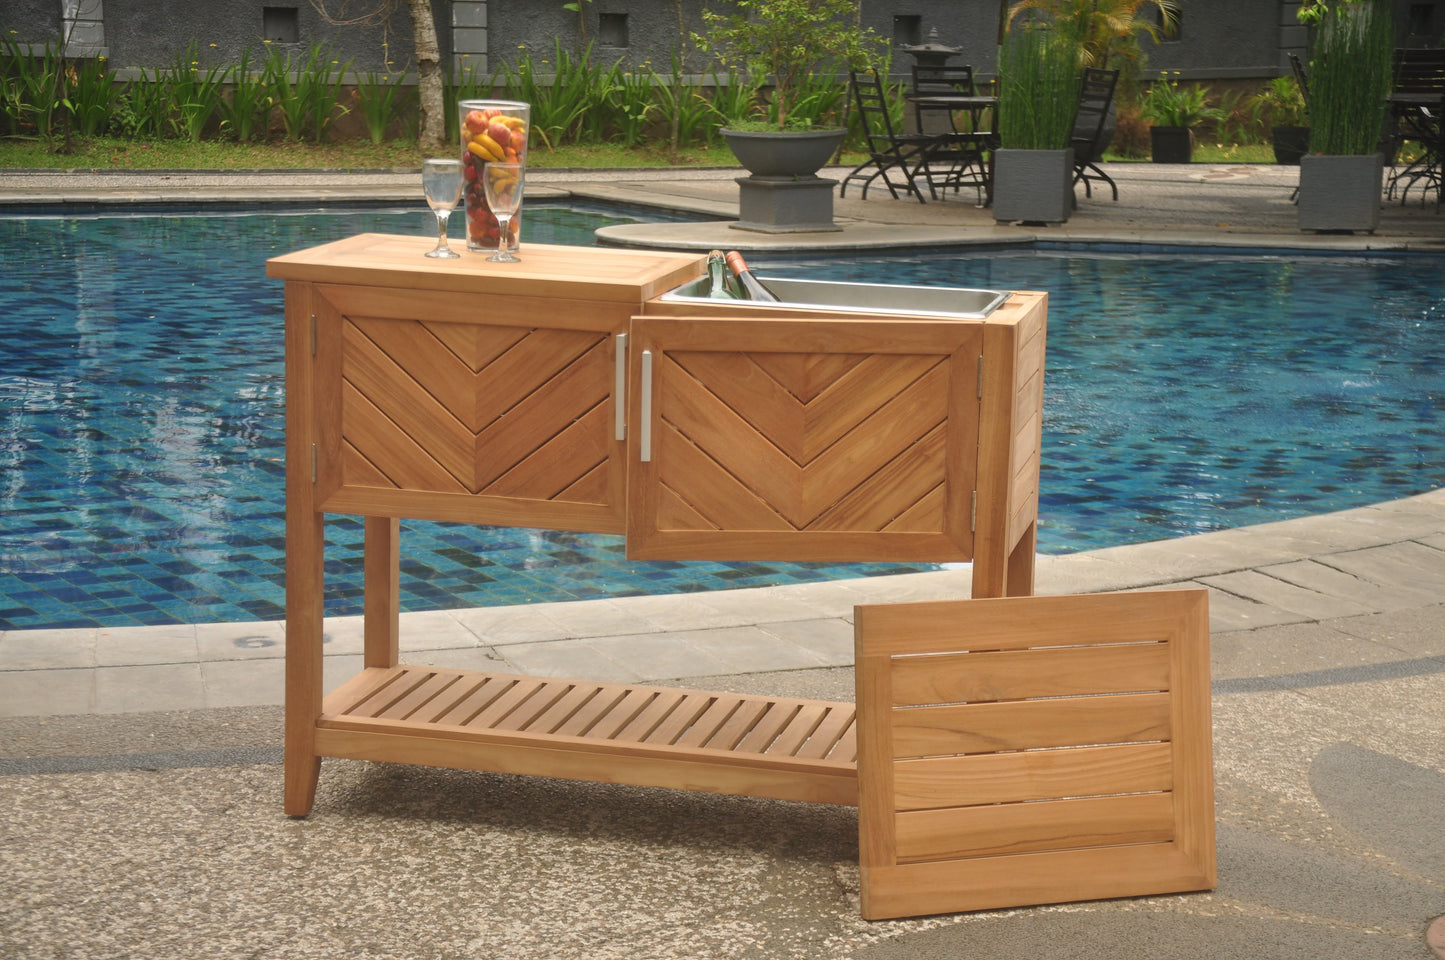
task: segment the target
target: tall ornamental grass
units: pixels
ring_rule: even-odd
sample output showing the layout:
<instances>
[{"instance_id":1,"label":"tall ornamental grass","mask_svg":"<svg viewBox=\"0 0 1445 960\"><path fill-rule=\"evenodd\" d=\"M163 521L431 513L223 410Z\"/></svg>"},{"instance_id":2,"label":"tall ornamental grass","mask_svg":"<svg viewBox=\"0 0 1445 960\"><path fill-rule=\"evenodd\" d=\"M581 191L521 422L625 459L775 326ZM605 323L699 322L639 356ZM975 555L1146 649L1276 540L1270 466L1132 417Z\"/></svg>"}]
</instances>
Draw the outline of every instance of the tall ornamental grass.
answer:
<instances>
[{"instance_id":1,"label":"tall ornamental grass","mask_svg":"<svg viewBox=\"0 0 1445 960\"><path fill-rule=\"evenodd\" d=\"M1387 109L1393 69L1393 28L1390 5L1384 0L1363 0L1357 3L1329 5L1314 31L1308 75L1310 106L1310 152L1316 154L1361 156L1373 154L1378 150Z\"/></svg>"},{"instance_id":2,"label":"tall ornamental grass","mask_svg":"<svg viewBox=\"0 0 1445 960\"><path fill-rule=\"evenodd\" d=\"M999 92L998 125L1001 146L1010 149L1064 149L1069 145L1077 104L1080 83L1079 46L1070 36L1052 26L1036 22L1016 24L1008 34L999 54Z\"/></svg>"}]
</instances>

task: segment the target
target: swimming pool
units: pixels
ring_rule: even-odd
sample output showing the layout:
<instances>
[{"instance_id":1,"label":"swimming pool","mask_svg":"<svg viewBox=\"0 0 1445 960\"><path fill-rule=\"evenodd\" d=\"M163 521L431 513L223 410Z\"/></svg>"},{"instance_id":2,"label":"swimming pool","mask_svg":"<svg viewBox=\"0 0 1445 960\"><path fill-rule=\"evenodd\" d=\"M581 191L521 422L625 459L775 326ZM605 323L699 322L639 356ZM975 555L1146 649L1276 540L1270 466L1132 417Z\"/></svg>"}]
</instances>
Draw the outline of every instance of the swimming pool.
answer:
<instances>
[{"instance_id":1,"label":"swimming pool","mask_svg":"<svg viewBox=\"0 0 1445 960\"><path fill-rule=\"evenodd\" d=\"M265 257L365 230L427 234L429 213L410 210L298 216L183 215L136 218L0 220L0 245L12 278L0 301L0 628L279 618L283 604L281 286L262 275ZM1000 287L1051 291L1040 548L1053 553L1160 538L1369 503L1430 489L1445 481L1440 415L1445 404L1445 283L1438 258L1264 260L1210 255L1201 280L1198 259L1163 255L1063 257L1061 251L989 251L967 255L758 261L764 273ZM620 539L562 532L409 523L403 543L403 607L412 610L782 583L916 569L898 565L636 563L625 560ZM343 519L329 525L328 574L336 588L328 613L358 612L360 525ZM617 217L592 209L529 210L528 241L590 243L593 229Z\"/></svg>"}]
</instances>

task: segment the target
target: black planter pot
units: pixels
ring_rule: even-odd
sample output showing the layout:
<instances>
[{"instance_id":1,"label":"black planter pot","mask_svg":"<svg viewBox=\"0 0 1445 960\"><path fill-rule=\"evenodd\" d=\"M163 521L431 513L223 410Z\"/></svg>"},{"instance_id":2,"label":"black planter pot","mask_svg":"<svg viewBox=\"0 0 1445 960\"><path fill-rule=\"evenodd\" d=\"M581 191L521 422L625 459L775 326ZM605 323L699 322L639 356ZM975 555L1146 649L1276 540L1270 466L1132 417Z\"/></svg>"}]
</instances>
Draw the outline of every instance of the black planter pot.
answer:
<instances>
[{"instance_id":1,"label":"black planter pot","mask_svg":"<svg viewBox=\"0 0 1445 960\"><path fill-rule=\"evenodd\" d=\"M1271 135L1273 149L1276 163L1283 165L1298 165L1302 156L1308 152L1310 127L1301 126L1279 126L1272 128Z\"/></svg>"},{"instance_id":2,"label":"black planter pot","mask_svg":"<svg viewBox=\"0 0 1445 960\"><path fill-rule=\"evenodd\" d=\"M1192 131L1186 127L1154 126L1150 128L1152 161L1156 163L1165 163L1182 164L1191 162L1192 154Z\"/></svg>"}]
</instances>

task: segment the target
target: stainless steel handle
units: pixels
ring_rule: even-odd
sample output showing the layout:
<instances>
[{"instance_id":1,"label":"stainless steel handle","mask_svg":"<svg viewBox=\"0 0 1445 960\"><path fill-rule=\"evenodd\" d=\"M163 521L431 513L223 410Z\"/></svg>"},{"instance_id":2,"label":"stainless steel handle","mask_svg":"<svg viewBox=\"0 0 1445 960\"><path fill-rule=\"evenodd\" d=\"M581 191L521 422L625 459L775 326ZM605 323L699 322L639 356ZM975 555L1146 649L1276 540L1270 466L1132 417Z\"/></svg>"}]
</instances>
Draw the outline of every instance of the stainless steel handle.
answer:
<instances>
[{"instance_id":1,"label":"stainless steel handle","mask_svg":"<svg viewBox=\"0 0 1445 960\"><path fill-rule=\"evenodd\" d=\"M641 419L639 439L640 462L650 462L652 457L651 444L652 394L652 353L649 349L641 352L640 365L640 387Z\"/></svg>"},{"instance_id":2,"label":"stainless steel handle","mask_svg":"<svg viewBox=\"0 0 1445 960\"><path fill-rule=\"evenodd\" d=\"M626 369L627 333L619 333L614 336L615 344L614 396L615 412L614 418L615 440L620 441L626 440Z\"/></svg>"}]
</instances>

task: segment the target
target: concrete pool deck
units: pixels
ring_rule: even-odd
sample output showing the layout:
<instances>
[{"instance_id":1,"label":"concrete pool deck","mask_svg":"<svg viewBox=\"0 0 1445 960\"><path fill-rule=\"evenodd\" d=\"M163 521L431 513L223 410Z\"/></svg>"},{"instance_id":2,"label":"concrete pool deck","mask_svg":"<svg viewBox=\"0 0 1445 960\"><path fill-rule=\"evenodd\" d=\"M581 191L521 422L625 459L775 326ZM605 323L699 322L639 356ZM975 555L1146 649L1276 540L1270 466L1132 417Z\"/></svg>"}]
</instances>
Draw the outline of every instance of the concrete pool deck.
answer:
<instances>
[{"instance_id":1,"label":"concrete pool deck","mask_svg":"<svg viewBox=\"0 0 1445 960\"><path fill-rule=\"evenodd\" d=\"M1198 585L1210 589L1220 876L1215 892L867 924L856 913L856 814L844 809L327 760L313 817L291 822L280 811L281 624L270 623L0 633L0 863L11 886L0 904L0 957L36 957L748 957L891 957L1426 958L1445 955L1445 934L1425 932L1445 903L1445 491L1326 515L1040 560L1040 594ZM967 596L967 571L946 571L791 587L405 615L402 644L410 662L850 699L853 604ZM667 226L628 241L742 248L895 245L1052 239L1347 249L1445 250L1445 217L1431 206L1387 204L1374 237L1307 237L1292 228L1293 169L1113 164L1120 202L1096 192L1062 228L998 227L969 200L923 205L877 193L838 202L841 233L761 238L725 227L736 211L735 171L535 173L532 193L681 208L719 222ZM415 200L418 175L64 175L0 172L0 214L98 202ZM354 671L361 643L354 619L328 622L328 685Z\"/></svg>"}]
</instances>

